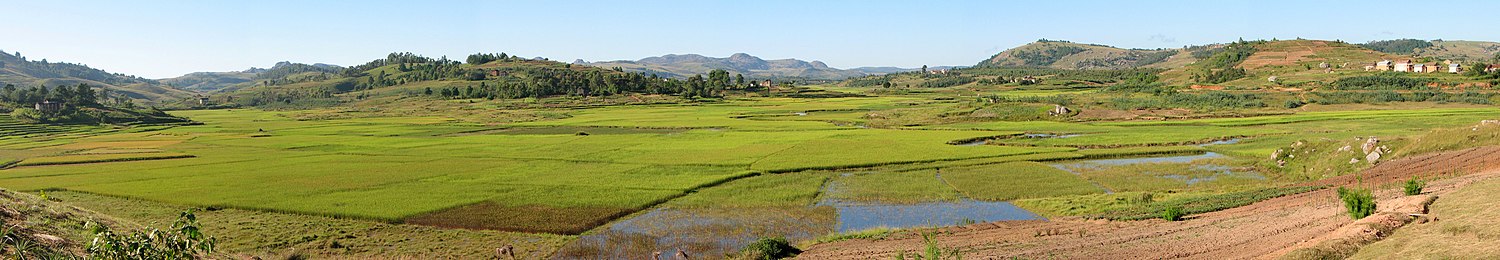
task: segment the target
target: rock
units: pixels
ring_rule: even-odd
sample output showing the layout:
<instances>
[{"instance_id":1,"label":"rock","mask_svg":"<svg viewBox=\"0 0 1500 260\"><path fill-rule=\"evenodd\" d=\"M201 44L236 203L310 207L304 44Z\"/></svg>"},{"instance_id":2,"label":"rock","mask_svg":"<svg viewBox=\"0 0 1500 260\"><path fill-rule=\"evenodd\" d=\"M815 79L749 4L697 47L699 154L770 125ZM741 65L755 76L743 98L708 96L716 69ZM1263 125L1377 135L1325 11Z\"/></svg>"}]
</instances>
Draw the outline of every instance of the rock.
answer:
<instances>
[{"instance_id":1,"label":"rock","mask_svg":"<svg viewBox=\"0 0 1500 260\"><path fill-rule=\"evenodd\" d=\"M1377 152L1371 152L1373 153L1369 153L1366 157L1366 159L1369 163L1374 164L1381 158L1381 154Z\"/></svg>"},{"instance_id":2,"label":"rock","mask_svg":"<svg viewBox=\"0 0 1500 260\"><path fill-rule=\"evenodd\" d=\"M1352 146L1350 145L1346 145L1338 149L1338 152L1347 152L1352 150Z\"/></svg>"},{"instance_id":3,"label":"rock","mask_svg":"<svg viewBox=\"0 0 1500 260\"><path fill-rule=\"evenodd\" d=\"M34 234L32 235L37 242L47 245L61 245L66 243L66 240L59 237L45 234Z\"/></svg>"},{"instance_id":4,"label":"rock","mask_svg":"<svg viewBox=\"0 0 1500 260\"><path fill-rule=\"evenodd\" d=\"M1369 137L1361 147L1362 148L1362 152L1367 154L1372 152L1378 145L1379 141L1376 137L1372 136L1373 137Z\"/></svg>"},{"instance_id":5,"label":"rock","mask_svg":"<svg viewBox=\"0 0 1500 260\"><path fill-rule=\"evenodd\" d=\"M1271 159L1275 160L1278 159L1283 152L1283 150L1282 149L1278 149L1271 155Z\"/></svg>"},{"instance_id":6,"label":"rock","mask_svg":"<svg viewBox=\"0 0 1500 260\"><path fill-rule=\"evenodd\" d=\"M1349 164L1355 164L1361 161L1357 158L1351 158L1351 161L1350 159Z\"/></svg>"},{"instance_id":7,"label":"rock","mask_svg":"<svg viewBox=\"0 0 1500 260\"><path fill-rule=\"evenodd\" d=\"M1277 160L1277 166L1280 167L1285 167L1286 162L1283 160Z\"/></svg>"}]
</instances>

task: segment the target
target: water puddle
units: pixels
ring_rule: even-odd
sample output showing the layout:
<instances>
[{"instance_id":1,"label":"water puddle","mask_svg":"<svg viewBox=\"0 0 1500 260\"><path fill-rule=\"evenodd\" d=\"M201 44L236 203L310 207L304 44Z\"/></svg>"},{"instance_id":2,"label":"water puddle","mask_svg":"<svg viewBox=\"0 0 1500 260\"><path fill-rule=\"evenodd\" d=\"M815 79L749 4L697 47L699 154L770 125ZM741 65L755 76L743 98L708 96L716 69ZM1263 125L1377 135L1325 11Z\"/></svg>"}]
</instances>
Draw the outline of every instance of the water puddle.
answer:
<instances>
[{"instance_id":1,"label":"water puddle","mask_svg":"<svg viewBox=\"0 0 1500 260\"><path fill-rule=\"evenodd\" d=\"M839 193L839 183L837 178L823 189L824 197L815 205L835 208L837 212L837 232L859 231L875 228L906 228L963 225L975 223L1011 220L1036 220L1045 218L1004 201L995 202L974 200L965 198L955 201L935 201L912 203L892 203L873 201L849 201L834 199L827 194ZM952 187L935 173L933 177L946 186ZM856 173L844 172L839 177L850 177ZM884 174L879 172L866 172L860 174Z\"/></svg>"},{"instance_id":2,"label":"water puddle","mask_svg":"<svg viewBox=\"0 0 1500 260\"><path fill-rule=\"evenodd\" d=\"M1106 168L1139 164L1160 163L1188 164L1201 160L1227 158L1225 155L1213 152L1207 152L1196 155L1178 155L1107 159L1099 159L1048 163L1052 167L1082 176L1079 170L1096 170ZM1160 175L1160 177L1181 181L1190 186L1198 183L1215 181L1221 178L1241 178L1259 180L1266 180L1265 176L1253 170L1246 170L1229 166L1201 162L1190 167L1196 173L1191 175ZM1241 139L1235 138L1210 142L1198 145L1202 147L1214 145L1225 145L1239 143ZM1114 192L1095 181L1090 180L1092 184L1108 193ZM1146 171L1141 173L1155 175L1154 172Z\"/></svg>"},{"instance_id":3,"label":"water puddle","mask_svg":"<svg viewBox=\"0 0 1500 260\"><path fill-rule=\"evenodd\" d=\"M1015 206L1008 202L991 202L966 199L955 202L930 202L910 204L871 203L827 201L818 204L837 208L837 232L847 232L865 230L875 228L903 228L949 226L985 222L1012 220L1030 220L1045 219L1038 215Z\"/></svg>"},{"instance_id":4,"label":"water puddle","mask_svg":"<svg viewBox=\"0 0 1500 260\"><path fill-rule=\"evenodd\" d=\"M657 208L636 216L614 223L604 230L584 235L565 246L554 255L553 259L649 259L654 251L669 254L677 249L685 250L695 256L721 256L738 252L743 247L762 237L785 237L790 241L801 241L814 239L834 231L835 215L834 207L812 207L774 208L718 208L694 209Z\"/></svg>"},{"instance_id":5,"label":"water puddle","mask_svg":"<svg viewBox=\"0 0 1500 260\"><path fill-rule=\"evenodd\" d=\"M1185 182L1189 186L1197 184L1201 182L1211 182L1223 178L1241 178L1259 180L1268 180L1265 176L1253 171L1237 171L1232 167L1220 165L1195 165L1191 168L1196 171L1209 172L1210 174L1200 176L1178 175L1163 175L1162 177L1181 181Z\"/></svg>"}]
</instances>

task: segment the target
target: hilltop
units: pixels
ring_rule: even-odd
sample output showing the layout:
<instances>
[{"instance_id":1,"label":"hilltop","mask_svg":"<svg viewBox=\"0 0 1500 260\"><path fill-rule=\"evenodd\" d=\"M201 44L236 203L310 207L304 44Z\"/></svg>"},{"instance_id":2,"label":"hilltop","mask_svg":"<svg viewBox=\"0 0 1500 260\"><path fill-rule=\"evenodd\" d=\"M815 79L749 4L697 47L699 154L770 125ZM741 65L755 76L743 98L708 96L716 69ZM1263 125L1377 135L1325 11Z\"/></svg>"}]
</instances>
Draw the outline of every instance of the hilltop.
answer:
<instances>
[{"instance_id":1,"label":"hilltop","mask_svg":"<svg viewBox=\"0 0 1500 260\"><path fill-rule=\"evenodd\" d=\"M1437 40L1431 41L1432 46L1415 50L1413 55L1420 57L1432 57L1438 59L1450 59L1470 61L1487 61L1500 60L1500 43L1479 41L1450 41Z\"/></svg>"},{"instance_id":2,"label":"hilltop","mask_svg":"<svg viewBox=\"0 0 1500 260\"><path fill-rule=\"evenodd\" d=\"M84 84L101 87L122 97L153 104L168 104L180 102L193 96L194 92L173 88L155 80L105 71L79 64L60 62L52 62L45 59L39 60L30 60L18 53L7 53L0 50L0 85L10 84L19 87L42 86L69 86Z\"/></svg>"},{"instance_id":3,"label":"hilltop","mask_svg":"<svg viewBox=\"0 0 1500 260\"><path fill-rule=\"evenodd\" d=\"M284 61L276 64L268 69L254 67L242 71L220 72L196 72L173 78L161 79L162 82L181 89L207 93L231 91L260 84L266 84L270 81L279 80L279 81L296 80L290 78L311 76L315 77L326 78L323 74L341 72L344 67L323 63L307 64Z\"/></svg>"},{"instance_id":4,"label":"hilltop","mask_svg":"<svg viewBox=\"0 0 1500 260\"><path fill-rule=\"evenodd\" d=\"M1343 77L1373 73L1365 70L1364 66L1383 60L1411 60L1413 56L1379 52L1358 45L1335 41L1297 39L1299 40L1242 41L1216 47L1192 50L1190 54L1201 61L1174 68L1160 74L1165 83L1182 85L1199 84L1230 85L1242 87L1266 87L1281 86L1292 87L1315 82L1329 82ZM1269 80L1274 76L1276 81Z\"/></svg>"},{"instance_id":5,"label":"hilltop","mask_svg":"<svg viewBox=\"0 0 1500 260\"><path fill-rule=\"evenodd\" d=\"M979 62L976 67L1042 67L1064 69L1120 69L1142 67L1165 63L1184 51L1176 49L1145 50L1141 49L1125 49L1099 44L1086 44L1043 39L1038 41L997 53L990 58Z\"/></svg>"},{"instance_id":6,"label":"hilltop","mask_svg":"<svg viewBox=\"0 0 1500 260\"><path fill-rule=\"evenodd\" d=\"M632 61L612 61L590 62L580 60L573 62L576 64L607 68L619 67L629 72L639 72L673 78L685 78L692 75L705 74L714 69L719 69L734 73L741 74L754 79L769 79L792 78L829 80L897 72L911 71L915 69L888 68L864 68L844 70L830 67L821 61L805 61L794 59L785 59L767 60L744 53L736 53L729 57L717 58L694 54L685 54L681 55L671 54Z\"/></svg>"}]
</instances>

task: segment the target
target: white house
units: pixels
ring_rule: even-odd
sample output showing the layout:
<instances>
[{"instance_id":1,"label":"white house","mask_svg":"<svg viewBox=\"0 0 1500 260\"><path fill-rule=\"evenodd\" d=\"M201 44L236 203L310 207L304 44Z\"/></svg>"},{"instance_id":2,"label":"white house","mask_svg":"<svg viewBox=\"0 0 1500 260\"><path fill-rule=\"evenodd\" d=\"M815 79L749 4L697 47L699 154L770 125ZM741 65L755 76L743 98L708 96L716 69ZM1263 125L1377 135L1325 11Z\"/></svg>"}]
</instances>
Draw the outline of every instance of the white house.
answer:
<instances>
[{"instance_id":1,"label":"white house","mask_svg":"<svg viewBox=\"0 0 1500 260\"><path fill-rule=\"evenodd\" d=\"M1460 64L1456 63L1453 63L1449 65L1448 73L1458 73L1462 72L1462 68Z\"/></svg>"},{"instance_id":2,"label":"white house","mask_svg":"<svg viewBox=\"0 0 1500 260\"><path fill-rule=\"evenodd\" d=\"M1409 60L1404 60L1406 61L1398 62L1396 63L1393 70L1397 72L1409 72L1413 71L1413 65L1411 61Z\"/></svg>"}]
</instances>

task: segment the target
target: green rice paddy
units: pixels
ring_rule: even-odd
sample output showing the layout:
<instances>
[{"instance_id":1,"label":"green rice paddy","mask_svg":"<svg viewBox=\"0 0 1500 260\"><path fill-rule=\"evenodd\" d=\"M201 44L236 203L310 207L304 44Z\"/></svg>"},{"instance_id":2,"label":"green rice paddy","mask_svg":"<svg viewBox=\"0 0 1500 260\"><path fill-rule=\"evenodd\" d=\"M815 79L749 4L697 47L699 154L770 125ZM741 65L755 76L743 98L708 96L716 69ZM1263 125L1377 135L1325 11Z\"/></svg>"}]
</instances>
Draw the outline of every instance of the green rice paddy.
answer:
<instances>
[{"instance_id":1,"label":"green rice paddy","mask_svg":"<svg viewBox=\"0 0 1500 260\"><path fill-rule=\"evenodd\" d=\"M0 187L25 191L54 190L175 205L259 211L444 227L571 235L582 234L652 208L707 209L811 207L825 200L900 204L967 200L1010 201L1046 216L1080 216L1120 212L1163 203L1131 202L1130 197L1153 193L1156 200L1191 202L1221 194L1248 194L1206 204L1194 210L1210 209L1292 191L1270 190L1291 183L1284 169L1268 168L1268 155L1297 141L1376 136L1392 140L1424 134L1436 128L1463 127L1500 116L1500 110L1482 108L1316 112L1237 118L1109 122L949 122L923 117L924 109L950 106L953 102L912 97L872 97L817 99L766 98L701 104L620 106L568 110L530 109L524 113L557 115L545 119L515 123L484 123L439 116L308 119L310 114L336 111L201 110L172 112L204 124L147 131L86 130L66 138L0 139L0 162L16 162L0 172ZM1057 161L1178 154L1199 154L1210 151L1230 156L1218 163L1260 172L1261 178L1226 176L1188 164L1157 164L1066 170L1045 164ZM937 122L882 128L897 116L903 122ZM1239 142L1200 147L1202 143L1231 139Z\"/></svg>"}]
</instances>

